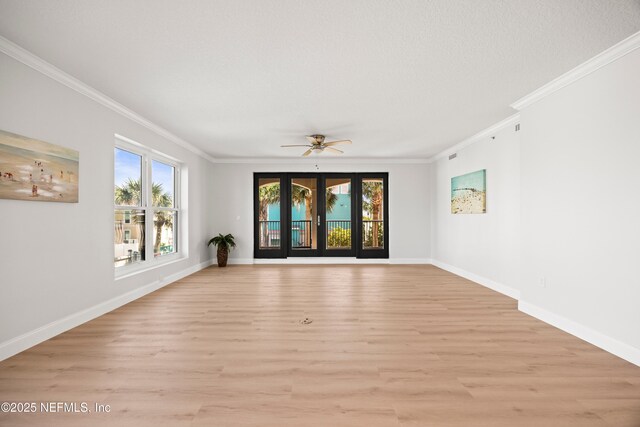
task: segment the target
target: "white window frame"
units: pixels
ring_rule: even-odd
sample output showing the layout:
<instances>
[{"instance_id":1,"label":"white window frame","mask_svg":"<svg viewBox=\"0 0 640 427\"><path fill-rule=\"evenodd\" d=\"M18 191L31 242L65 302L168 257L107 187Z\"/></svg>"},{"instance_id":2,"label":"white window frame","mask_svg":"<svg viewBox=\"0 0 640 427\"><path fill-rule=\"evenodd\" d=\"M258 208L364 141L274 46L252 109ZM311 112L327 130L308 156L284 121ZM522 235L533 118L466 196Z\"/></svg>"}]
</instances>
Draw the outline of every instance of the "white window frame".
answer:
<instances>
[{"instance_id":1,"label":"white window frame","mask_svg":"<svg viewBox=\"0 0 640 427\"><path fill-rule=\"evenodd\" d=\"M141 156L141 170L142 201L141 206L114 205L114 220L116 210L142 210L145 215L145 260L130 263L119 267L113 266L116 279L152 269L181 259L185 257L182 247L183 234L182 225L182 202L181 185L182 163L178 160L152 149L120 135L116 135L114 147ZM165 207L153 207L152 202L152 194L150 190L152 181L152 166L153 160L174 167L174 187L173 192L174 204L173 208ZM176 220L173 227L175 252L168 254L155 256L153 249L153 241L155 233L153 221L154 213L159 210L166 211L174 211ZM115 175L115 159L114 157L113 168Z\"/></svg>"}]
</instances>

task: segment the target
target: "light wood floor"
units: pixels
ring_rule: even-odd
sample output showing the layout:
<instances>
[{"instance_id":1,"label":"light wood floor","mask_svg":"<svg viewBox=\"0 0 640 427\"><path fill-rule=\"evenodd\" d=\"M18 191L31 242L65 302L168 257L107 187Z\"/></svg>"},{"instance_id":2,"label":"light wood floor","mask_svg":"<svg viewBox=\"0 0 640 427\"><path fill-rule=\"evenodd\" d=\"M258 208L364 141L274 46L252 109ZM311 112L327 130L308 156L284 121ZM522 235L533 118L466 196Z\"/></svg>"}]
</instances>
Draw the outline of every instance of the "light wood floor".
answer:
<instances>
[{"instance_id":1,"label":"light wood floor","mask_svg":"<svg viewBox=\"0 0 640 427\"><path fill-rule=\"evenodd\" d=\"M431 266L287 266L231 266L225 269L209 268L0 363L0 402L85 402L111 405L109 414L0 414L1 426L303 426L379 426L640 427L640 368L517 311L514 300ZM308 316L312 324L299 323Z\"/></svg>"}]
</instances>

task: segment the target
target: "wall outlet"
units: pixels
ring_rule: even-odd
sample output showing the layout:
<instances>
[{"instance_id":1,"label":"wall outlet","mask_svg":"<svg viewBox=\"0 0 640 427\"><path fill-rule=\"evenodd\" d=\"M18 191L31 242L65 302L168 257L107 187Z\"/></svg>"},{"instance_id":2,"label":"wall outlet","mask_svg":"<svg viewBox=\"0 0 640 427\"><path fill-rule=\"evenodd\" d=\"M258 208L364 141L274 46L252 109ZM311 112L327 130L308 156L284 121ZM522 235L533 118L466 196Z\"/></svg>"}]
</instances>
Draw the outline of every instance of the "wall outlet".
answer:
<instances>
[{"instance_id":1,"label":"wall outlet","mask_svg":"<svg viewBox=\"0 0 640 427\"><path fill-rule=\"evenodd\" d=\"M538 285L543 288L546 288L547 284L546 279L546 277L542 276L538 279Z\"/></svg>"}]
</instances>

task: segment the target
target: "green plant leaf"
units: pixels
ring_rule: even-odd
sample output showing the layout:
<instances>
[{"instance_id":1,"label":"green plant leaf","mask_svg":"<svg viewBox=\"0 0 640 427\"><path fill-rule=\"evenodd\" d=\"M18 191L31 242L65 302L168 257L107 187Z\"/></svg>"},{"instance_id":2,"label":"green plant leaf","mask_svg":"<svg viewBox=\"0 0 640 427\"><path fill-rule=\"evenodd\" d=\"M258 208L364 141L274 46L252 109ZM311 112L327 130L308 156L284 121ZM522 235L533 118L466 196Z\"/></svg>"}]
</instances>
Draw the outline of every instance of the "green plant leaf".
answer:
<instances>
[{"instance_id":1,"label":"green plant leaf","mask_svg":"<svg viewBox=\"0 0 640 427\"><path fill-rule=\"evenodd\" d=\"M237 246L234 240L234 236L231 234L224 235L221 233L217 236L216 236L209 240L208 246L213 245L217 246L218 250L224 249L229 250Z\"/></svg>"}]
</instances>

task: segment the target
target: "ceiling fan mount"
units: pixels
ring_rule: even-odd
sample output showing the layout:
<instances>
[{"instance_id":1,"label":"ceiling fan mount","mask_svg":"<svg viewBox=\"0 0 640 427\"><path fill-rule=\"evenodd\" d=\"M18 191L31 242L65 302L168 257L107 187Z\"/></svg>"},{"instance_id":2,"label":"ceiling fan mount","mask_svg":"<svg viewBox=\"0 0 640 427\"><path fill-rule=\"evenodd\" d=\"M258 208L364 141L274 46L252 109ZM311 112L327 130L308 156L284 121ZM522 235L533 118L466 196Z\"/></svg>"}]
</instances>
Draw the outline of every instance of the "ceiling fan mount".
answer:
<instances>
[{"instance_id":1,"label":"ceiling fan mount","mask_svg":"<svg viewBox=\"0 0 640 427\"><path fill-rule=\"evenodd\" d=\"M309 143L307 144L281 145L281 147L307 147L308 149L301 155L304 157L308 156L314 152L318 154L322 153L326 150L329 152L336 154L342 154L343 151L332 147L340 144L350 144L353 142L350 140L340 140L328 142L325 142L325 135L319 134L314 134L306 136L306 138Z\"/></svg>"},{"instance_id":2,"label":"ceiling fan mount","mask_svg":"<svg viewBox=\"0 0 640 427\"><path fill-rule=\"evenodd\" d=\"M313 144L321 145L325 140L325 136L320 134L315 134L307 136L307 139Z\"/></svg>"}]
</instances>

